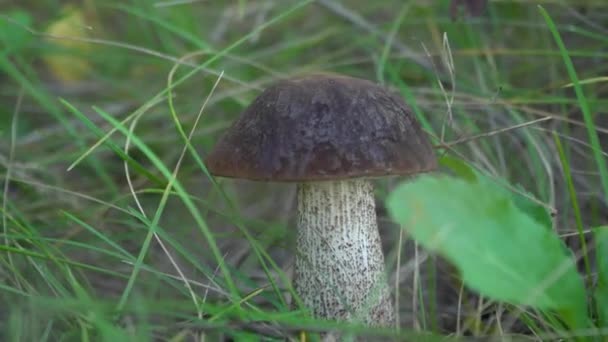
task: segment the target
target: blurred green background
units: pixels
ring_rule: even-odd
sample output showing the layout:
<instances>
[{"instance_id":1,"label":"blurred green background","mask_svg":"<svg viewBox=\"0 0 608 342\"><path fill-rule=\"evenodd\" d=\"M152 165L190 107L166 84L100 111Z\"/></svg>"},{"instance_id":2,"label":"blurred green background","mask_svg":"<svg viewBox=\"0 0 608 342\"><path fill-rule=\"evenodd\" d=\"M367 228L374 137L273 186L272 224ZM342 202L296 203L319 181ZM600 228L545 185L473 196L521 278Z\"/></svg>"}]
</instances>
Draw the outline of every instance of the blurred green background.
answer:
<instances>
[{"instance_id":1,"label":"blurred green background","mask_svg":"<svg viewBox=\"0 0 608 342\"><path fill-rule=\"evenodd\" d=\"M556 23L580 78L602 147L606 146L608 95L608 3L603 0L573 1L490 1L480 16L471 16L462 5L454 14L450 1L266 0L256 1L174 0L82 1L22 0L0 2L0 215L0 330L7 341L144 340L244 339L298 337L298 332L320 326L302 311L291 311L288 304L294 235L294 185L210 179L200 161L245 106L269 84L280 78L317 71L330 71L373 80L401 93L437 146L437 155L457 158L527 194L555 214L554 228L576 252L578 248L574 216L553 134L561 138L573 176L582 221L586 227L605 224L608 213L584 119L558 48L538 8L541 4ZM382 201L399 179L377 180L379 222L387 259L390 283L396 287L403 335L422 332L463 335L529 334L535 323L497 315L496 307L462 291L451 267L415 247L387 217ZM174 171L177 187L166 187ZM504 321L510 322L508 331L499 329Z\"/></svg>"}]
</instances>

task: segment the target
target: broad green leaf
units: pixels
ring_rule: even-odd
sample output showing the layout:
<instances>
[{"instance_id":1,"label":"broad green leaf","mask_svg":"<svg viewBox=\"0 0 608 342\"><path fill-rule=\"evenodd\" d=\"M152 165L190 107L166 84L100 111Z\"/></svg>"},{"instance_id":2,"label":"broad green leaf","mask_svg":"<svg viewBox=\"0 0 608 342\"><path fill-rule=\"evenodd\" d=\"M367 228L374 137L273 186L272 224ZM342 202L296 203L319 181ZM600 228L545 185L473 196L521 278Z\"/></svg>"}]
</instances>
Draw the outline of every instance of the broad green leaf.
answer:
<instances>
[{"instance_id":1,"label":"broad green leaf","mask_svg":"<svg viewBox=\"0 0 608 342\"><path fill-rule=\"evenodd\" d=\"M576 271L575 264L557 236L517 206L509 193L491 181L468 182L453 177L424 175L412 182L402 184L387 198L387 207L392 217L406 229L424 247L447 258L460 270L465 284L484 295L497 300L520 305L528 305L543 310L556 310L571 327L580 327L586 324L586 301L584 285L580 276Z\"/></svg>"},{"instance_id":2,"label":"broad green leaf","mask_svg":"<svg viewBox=\"0 0 608 342\"><path fill-rule=\"evenodd\" d=\"M552 226L552 218L549 212L544 206L533 200L534 196L526 191L523 187L517 185L518 193L504 189L504 191L510 193L516 206L534 218L539 223L546 226L549 230ZM461 159L446 155L439 159L439 164L448 169L456 176L472 183L482 181L497 183L497 180L491 180L484 178L482 173L476 170L465 161Z\"/></svg>"},{"instance_id":3,"label":"broad green leaf","mask_svg":"<svg viewBox=\"0 0 608 342\"><path fill-rule=\"evenodd\" d=\"M439 164L442 166L447 168L452 171L455 175L460 177L467 181L472 182L477 182L477 173L468 163L461 159L452 157L452 156L445 155L439 159Z\"/></svg>"},{"instance_id":4,"label":"broad green leaf","mask_svg":"<svg viewBox=\"0 0 608 342\"><path fill-rule=\"evenodd\" d=\"M601 328L608 328L608 226L603 226L594 229L594 234L596 246L596 253L598 280L594 295L596 304L598 311L598 323Z\"/></svg>"},{"instance_id":5,"label":"broad green leaf","mask_svg":"<svg viewBox=\"0 0 608 342\"><path fill-rule=\"evenodd\" d=\"M534 201L535 196L525 190L522 186L518 185L517 184L516 188L518 192L503 189L504 191L509 193L516 207L528 215L538 223L547 229L552 229L553 223L552 217L547 209L538 202Z\"/></svg>"}]
</instances>

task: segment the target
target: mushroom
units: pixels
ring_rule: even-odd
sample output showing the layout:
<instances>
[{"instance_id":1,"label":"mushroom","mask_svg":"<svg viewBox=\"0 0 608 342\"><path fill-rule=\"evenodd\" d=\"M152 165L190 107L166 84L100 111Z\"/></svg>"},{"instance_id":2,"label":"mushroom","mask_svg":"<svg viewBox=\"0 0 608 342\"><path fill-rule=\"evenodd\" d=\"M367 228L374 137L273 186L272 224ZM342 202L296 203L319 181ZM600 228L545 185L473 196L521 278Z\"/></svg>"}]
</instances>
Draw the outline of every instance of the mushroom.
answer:
<instances>
[{"instance_id":1,"label":"mushroom","mask_svg":"<svg viewBox=\"0 0 608 342\"><path fill-rule=\"evenodd\" d=\"M297 182L297 234L294 282L296 292L315 317L333 320L362 322L374 326L389 326L394 324L394 311L385 272L384 259L376 218L373 184L370 178L392 175L410 175L436 169L436 160L430 143L412 114L401 98L370 81L343 76L326 74L315 74L277 82L257 97L219 141L206 159L207 169L215 176L238 178L260 181Z\"/></svg>"}]
</instances>

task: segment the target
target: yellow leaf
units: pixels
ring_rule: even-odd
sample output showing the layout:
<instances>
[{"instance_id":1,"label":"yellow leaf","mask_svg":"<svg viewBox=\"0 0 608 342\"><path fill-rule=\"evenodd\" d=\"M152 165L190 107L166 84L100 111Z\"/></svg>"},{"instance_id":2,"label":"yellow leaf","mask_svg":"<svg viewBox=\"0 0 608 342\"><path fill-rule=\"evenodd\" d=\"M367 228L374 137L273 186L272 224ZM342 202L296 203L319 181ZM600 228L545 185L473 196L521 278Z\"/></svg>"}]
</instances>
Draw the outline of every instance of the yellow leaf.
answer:
<instances>
[{"instance_id":1,"label":"yellow leaf","mask_svg":"<svg viewBox=\"0 0 608 342\"><path fill-rule=\"evenodd\" d=\"M43 59L51 74L58 80L65 83L70 83L84 79L91 70L91 65L89 60L87 59L91 49L90 44L84 41L89 35L89 27L82 11L75 8L66 8L64 11L65 15L61 18L50 25L46 31L48 41L56 48L43 57Z\"/></svg>"}]
</instances>

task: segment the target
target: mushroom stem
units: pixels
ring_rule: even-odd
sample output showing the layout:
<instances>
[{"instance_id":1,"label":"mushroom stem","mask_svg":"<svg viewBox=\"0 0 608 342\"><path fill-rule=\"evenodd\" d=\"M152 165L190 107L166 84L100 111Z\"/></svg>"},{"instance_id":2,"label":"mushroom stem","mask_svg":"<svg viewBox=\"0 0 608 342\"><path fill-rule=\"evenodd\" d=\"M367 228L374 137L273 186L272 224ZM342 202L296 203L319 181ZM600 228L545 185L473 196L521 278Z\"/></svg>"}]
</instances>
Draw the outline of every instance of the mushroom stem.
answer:
<instances>
[{"instance_id":1,"label":"mushroom stem","mask_svg":"<svg viewBox=\"0 0 608 342\"><path fill-rule=\"evenodd\" d=\"M376 218L373 186L370 181L363 179L308 183L298 183L298 229L294 284L296 291L307 308L311 309L315 317L333 320L361 322L373 326L391 326L394 322L394 313L385 273L384 260Z\"/></svg>"}]
</instances>

